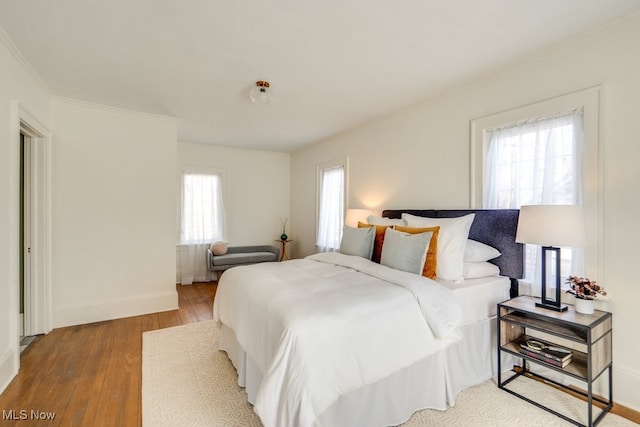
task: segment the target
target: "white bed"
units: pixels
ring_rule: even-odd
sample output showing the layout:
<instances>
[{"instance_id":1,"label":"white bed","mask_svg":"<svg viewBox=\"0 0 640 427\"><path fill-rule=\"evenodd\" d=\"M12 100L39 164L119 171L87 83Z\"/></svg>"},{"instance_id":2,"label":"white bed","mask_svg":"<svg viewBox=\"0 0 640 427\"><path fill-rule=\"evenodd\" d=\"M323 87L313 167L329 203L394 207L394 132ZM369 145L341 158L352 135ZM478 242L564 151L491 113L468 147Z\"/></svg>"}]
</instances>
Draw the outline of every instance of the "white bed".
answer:
<instances>
[{"instance_id":1,"label":"white bed","mask_svg":"<svg viewBox=\"0 0 640 427\"><path fill-rule=\"evenodd\" d=\"M249 400L265 426L313 426L396 425L405 422L417 409L428 408L444 410L455 404L455 397L461 390L485 381L495 375L495 318L496 304L509 298L511 279L500 276L470 280L460 283L437 282L420 276L397 271L366 260L339 254L319 254L305 259L276 264L261 264L229 270L222 278L214 303L214 319L222 324L221 349L226 351L237 370L239 384L246 388Z\"/></svg>"}]
</instances>

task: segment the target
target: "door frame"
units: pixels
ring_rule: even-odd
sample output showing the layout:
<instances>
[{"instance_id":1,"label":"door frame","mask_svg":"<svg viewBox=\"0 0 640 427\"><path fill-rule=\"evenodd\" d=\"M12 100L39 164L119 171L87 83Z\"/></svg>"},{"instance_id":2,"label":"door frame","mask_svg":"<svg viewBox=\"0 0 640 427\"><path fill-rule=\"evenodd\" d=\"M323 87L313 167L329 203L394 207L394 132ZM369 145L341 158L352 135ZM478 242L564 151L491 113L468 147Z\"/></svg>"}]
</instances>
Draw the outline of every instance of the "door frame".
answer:
<instances>
[{"instance_id":1,"label":"door frame","mask_svg":"<svg viewBox=\"0 0 640 427\"><path fill-rule=\"evenodd\" d=\"M20 132L30 139L31 149L31 224L31 253L30 286L25 287L25 317L24 322L25 336L49 333L52 329L51 252L51 166L52 162L51 135L47 127L25 109L15 100L11 104L10 179L9 205L13 207L10 213L11 230L10 239L13 255L10 261L10 273L12 290L10 307L14 310L16 324L14 337L18 350L20 333L19 317L19 264L18 251L20 246L19 219L20 178L19 174L20 160Z\"/></svg>"}]
</instances>

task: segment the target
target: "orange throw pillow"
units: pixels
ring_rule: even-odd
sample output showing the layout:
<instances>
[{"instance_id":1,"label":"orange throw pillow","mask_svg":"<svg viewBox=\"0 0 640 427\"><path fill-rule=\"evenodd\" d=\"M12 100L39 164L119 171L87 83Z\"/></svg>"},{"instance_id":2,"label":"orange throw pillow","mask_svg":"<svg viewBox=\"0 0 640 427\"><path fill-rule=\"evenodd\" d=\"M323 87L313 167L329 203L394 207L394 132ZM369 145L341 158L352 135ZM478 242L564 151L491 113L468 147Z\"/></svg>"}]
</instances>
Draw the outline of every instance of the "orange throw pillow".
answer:
<instances>
[{"instance_id":1,"label":"orange throw pillow","mask_svg":"<svg viewBox=\"0 0 640 427\"><path fill-rule=\"evenodd\" d=\"M427 232L431 232L433 233L427 252L427 256L422 275L429 278L434 279L436 278L437 257L437 248L438 236L440 228L439 226L422 228L417 228L396 226L394 230L414 234Z\"/></svg>"},{"instance_id":2,"label":"orange throw pillow","mask_svg":"<svg viewBox=\"0 0 640 427\"><path fill-rule=\"evenodd\" d=\"M374 227L376 228L375 235L374 246L371 260L377 263L380 263L380 261L384 239L386 229L389 227L393 227L395 226L378 225L374 225L363 223L359 221L358 224L358 228L369 228Z\"/></svg>"}]
</instances>

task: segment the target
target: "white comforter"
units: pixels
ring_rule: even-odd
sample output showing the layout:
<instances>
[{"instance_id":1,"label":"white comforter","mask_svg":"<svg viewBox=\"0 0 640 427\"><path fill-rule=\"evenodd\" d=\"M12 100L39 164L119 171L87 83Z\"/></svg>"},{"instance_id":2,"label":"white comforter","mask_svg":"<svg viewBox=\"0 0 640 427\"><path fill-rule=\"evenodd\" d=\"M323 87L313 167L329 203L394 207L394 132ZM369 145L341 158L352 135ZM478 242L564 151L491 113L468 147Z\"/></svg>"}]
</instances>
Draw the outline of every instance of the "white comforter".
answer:
<instances>
[{"instance_id":1,"label":"white comforter","mask_svg":"<svg viewBox=\"0 0 640 427\"><path fill-rule=\"evenodd\" d=\"M380 380L404 368L458 340L462 314L450 291L436 282L426 278L388 268L361 258L334 253L326 253L281 263L266 263L230 269L223 275L214 299L214 319L233 329L241 346L264 375L253 406L265 426L313 426L323 412L343 394Z\"/></svg>"}]
</instances>

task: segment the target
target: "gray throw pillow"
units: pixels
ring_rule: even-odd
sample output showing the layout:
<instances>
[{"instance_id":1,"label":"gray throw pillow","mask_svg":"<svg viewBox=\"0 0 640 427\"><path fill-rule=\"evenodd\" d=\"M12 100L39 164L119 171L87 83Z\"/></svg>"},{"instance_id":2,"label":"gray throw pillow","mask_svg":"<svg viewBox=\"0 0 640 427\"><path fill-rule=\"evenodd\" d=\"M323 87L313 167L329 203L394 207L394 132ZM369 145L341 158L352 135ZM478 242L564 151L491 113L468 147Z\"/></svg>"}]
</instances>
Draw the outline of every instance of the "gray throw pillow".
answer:
<instances>
[{"instance_id":1,"label":"gray throw pillow","mask_svg":"<svg viewBox=\"0 0 640 427\"><path fill-rule=\"evenodd\" d=\"M433 233L429 232L414 234L402 232L387 228L385 235L382 251L380 264L399 270L422 275L422 273L426 259L427 251Z\"/></svg>"},{"instance_id":2,"label":"gray throw pillow","mask_svg":"<svg viewBox=\"0 0 640 427\"><path fill-rule=\"evenodd\" d=\"M344 226L342 239L341 242L339 252L348 255L353 255L362 257L367 259L371 259L375 237L375 227L367 228L355 228L347 226Z\"/></svg>"}]
</instances>

